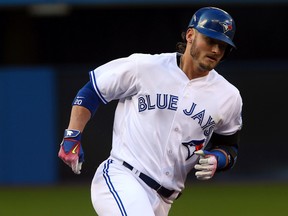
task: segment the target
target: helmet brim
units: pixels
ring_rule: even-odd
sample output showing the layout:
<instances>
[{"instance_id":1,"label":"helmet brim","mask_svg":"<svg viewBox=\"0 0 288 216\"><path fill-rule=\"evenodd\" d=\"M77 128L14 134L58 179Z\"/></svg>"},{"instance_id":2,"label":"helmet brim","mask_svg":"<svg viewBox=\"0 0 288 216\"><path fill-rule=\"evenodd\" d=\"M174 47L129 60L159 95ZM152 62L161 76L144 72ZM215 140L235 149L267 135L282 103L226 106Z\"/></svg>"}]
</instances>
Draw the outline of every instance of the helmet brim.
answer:
<instances>
[{"instance_id":1,"label":"helmet brim","mask_svg":"<svg viewBox=\"0 0 288 216\"><path fill-rule=\"evenodd\" d=\"M224 34L220 33L210 29L202 28L198 26L199 27L193 27L199 32L202 34L203 34L208 37L218 40L222 41L228 44L234 48L236 49L236 46L230 38Z\"/></svg>"}]
</instances>

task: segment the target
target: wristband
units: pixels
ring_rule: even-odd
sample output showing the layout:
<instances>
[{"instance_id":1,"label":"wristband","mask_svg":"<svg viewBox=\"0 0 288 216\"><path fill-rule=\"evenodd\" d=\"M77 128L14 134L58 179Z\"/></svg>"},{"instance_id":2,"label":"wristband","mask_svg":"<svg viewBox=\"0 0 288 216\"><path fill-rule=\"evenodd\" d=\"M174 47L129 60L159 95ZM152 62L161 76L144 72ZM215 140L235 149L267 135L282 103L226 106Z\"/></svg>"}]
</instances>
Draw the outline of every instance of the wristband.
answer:
<instances>
[{"instance_id":1,"label":"wristband","mask_svg":"<svg viewBox=\"0 0 288 216\"><path fill-rule=\"evenodd\" d=\"M217 169L224 169L228 164L229 163L228 156L225 152L224 154L224 151L220 149L214 149L210 151L212 155L215 155L217 159Z\"/></svg>"},{"instance_id":2,"label":"wristband","mask_svg":"<svg viewBox=\"0 0 288 216\"><path fill-rule=\"evenodd\" d=\"M78 130L66 129L64 132L64 138L74 138L78 141L82 140L81 139L81 132Z\"/></svg>"}]
</instances>

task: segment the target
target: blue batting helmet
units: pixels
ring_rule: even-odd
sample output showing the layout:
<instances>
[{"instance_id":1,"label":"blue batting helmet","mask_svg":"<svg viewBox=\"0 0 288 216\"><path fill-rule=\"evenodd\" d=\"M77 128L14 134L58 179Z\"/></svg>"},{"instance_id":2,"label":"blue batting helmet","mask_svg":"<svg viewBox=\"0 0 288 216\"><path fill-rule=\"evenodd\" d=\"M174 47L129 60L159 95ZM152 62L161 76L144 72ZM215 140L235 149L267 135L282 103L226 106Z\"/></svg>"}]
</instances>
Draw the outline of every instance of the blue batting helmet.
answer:
<instances>
[{"instance_id":1,"label":"blue batting helmet","mask_svg":"<svg viewBox=\"0 0 288 216\"><path fill-rule=\"evenodd\" d=\"M204 7L195 12L195 13L190 21L188 28L193 28L197 29L197 31L211 38L222 41L230 45L234 48L236 48L235 43L234 45L233 40L236 28L235 23L232 17L225 11L221 9L214 7Z\"/></svg>"}]
</instances>

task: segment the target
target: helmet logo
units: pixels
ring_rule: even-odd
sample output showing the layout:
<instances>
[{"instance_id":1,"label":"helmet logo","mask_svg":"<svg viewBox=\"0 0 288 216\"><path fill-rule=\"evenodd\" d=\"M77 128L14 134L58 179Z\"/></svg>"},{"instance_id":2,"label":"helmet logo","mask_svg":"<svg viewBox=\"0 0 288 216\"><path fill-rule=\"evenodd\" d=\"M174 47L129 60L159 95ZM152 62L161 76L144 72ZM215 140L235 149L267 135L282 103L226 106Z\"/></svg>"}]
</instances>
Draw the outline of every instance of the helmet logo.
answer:
<instances>
[{"instance_id":1,"label":"helmet logo","mask_svg":"<svg viewBox=\"0 0 288 216\"><path fill-rule=\"evenodd\" d=\"M221 24L223 28L223 32L225 33L232 30L232 24L229 24L225 22L219 22L220 26Z\"/></svg>"}]
</instances>

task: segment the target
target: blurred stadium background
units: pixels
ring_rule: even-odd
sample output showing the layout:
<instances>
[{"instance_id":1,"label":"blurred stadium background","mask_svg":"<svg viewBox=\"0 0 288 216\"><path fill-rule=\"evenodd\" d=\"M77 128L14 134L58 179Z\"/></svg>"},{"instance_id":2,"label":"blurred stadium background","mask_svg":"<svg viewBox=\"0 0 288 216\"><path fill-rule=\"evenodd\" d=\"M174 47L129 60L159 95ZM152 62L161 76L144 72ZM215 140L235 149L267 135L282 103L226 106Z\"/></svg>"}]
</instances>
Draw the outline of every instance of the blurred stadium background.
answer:
<instances>
[{"instance_id":1,"label":"blurred stadium background","mask_svg":"<svg viewBox=\"0 0 288 216\"><path fill-rule=\"evenodd\" d=\"M228 11L235 19L237 27L235 41L238 48L224 63L219 65L217 70L240 89L244 103L243 117L244 123L238 162L232 171L217 176L209 182L196 182L192 172L188 179L186 191L181 199L176 202L171 214L179 216L186 215L284 215L287 210L288 193L287 124L287 104L285 95L288 91L288 44L286 40L288 33L288 0L246 0L236 1L176 0L0 0L0 91L1 95L0 118L0 215L7 216L30 215L94 215L90 200L90 183L97 165L108 156L111 145L111 131L113 120L113 112L116 102L101 107L87 126L83 138L85 161L82 174L78 176L73 174L57 157L58 148L68 123L72 100L80 87L88 81L88 72L99 65L116 58L130 55L135 52L154 53L175 51L176 42L181 40L180 34L186 27L193 13L202 6L216 6Z\"/></svg>"}]
</instances>

